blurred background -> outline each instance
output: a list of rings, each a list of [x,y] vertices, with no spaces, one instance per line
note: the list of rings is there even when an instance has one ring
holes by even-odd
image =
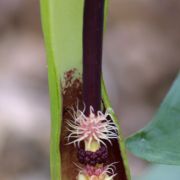
[[[40,21],[39,4],[39,0],[0,0],[0,180],[49,180],[49,145],[50,119],[46,59]],[[111,0],[108,21],[108,25],[104,40],[104,52],[103,67],[104,75],[108,90],[114,109],[119,117],[122,125],[124,136],[127,136],[144,126],[152,117],[176,75],[180,67],[180,20],[180,1],[176,0],[152,0],[148,1],[136,0]],[[129,159],[132,176],[139,176],[145,172],[149,166],[147,162],[140,160],[129,154]]]

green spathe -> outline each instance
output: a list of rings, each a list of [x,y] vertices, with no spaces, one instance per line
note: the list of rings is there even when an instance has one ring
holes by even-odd
[[[72,69],[77,69],[77,76],[82,76],[82,33],[83,12],[84,0],[41,0],[41,12],[42,24],[45,42],[46,48],[48,69],[49,89],[50,94],[51,112],[51,139],[50,156],[51,178],[53,180],[62,180],[62,175],[61,171],[62,167],[61,160],[59,145],[61,137],[61,128],[63,119],[62,116],[62,111],[63,103],[61,94],[65,79],[64,78],[64,73]],[[130,180],[129,170],[125,151],[124,144],[122,137],[119,140],[119,144],[121,147],[122,155],[126,173],[128,180]],[[105,88],[104,84],[102,83],[102,97],[105,103],[105,107],[107,108],[111,107]],[[118,126],[118,130],[120,135],[121,135],[119,122],[113,112],[113,120]],[[69,180],[68,174],[64,174],[63,180]],[[107,0],[106,1],[106,8],[107,6]]]

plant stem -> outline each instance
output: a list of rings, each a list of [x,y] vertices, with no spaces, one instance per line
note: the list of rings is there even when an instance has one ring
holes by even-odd
[[[83,99],[86,106],[86,110],[85,114],[89,116],[89,108],[91,105],[94,109],[95,113],[99,110],[100,110],[101,104],[101,83],[102,61],[102,53],[103,33],[104,11],[104,0],[85,0],[84,10],[83,39]]]

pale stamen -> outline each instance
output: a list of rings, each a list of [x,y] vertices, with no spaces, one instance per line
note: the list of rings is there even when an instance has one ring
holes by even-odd
[[[90,106],[90,114],[87,118],[84,113],[85,111],[85,107],[82,112],[78,109],[75,112],[74,108],[71,108],[70,116],[74,119],[67,121],[68,128],[67,128],[70,133],[67,138],[69,142],[68,144],[77,144],[79,145],[81,141],[85,141],[88,142],[88,146],[90,146],[91,142],[95,141],[99,144],[101,143],[105,145],[104,141],[108,141],[111,145],[112,144],[111,139],[116,139],[118,138],[117,131],[118,130],[114,123],[111,120],[107,119],[109,115],[111,118],[111,116],[110,112],[106,111],[104,115],[101,111],[97,111],[97,116],[95,115],[94,110],[92,106]],[[70,143],[70,139],[75,139],[73,140]],[[78,105],[77,104],[77,109],[78,107]]]

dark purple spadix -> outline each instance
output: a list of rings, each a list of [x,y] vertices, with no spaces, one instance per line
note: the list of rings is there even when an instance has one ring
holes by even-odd
[[[86,105],[86,110],[85,114],[89,116],[89,106],[93,106],[95,113],[99,110],[100,110],[101,102],[101,83],[102,61],[102,52],[103,32],[104,10],[104,0],[85,0],[84,9],[83,31],[83,100]]]

